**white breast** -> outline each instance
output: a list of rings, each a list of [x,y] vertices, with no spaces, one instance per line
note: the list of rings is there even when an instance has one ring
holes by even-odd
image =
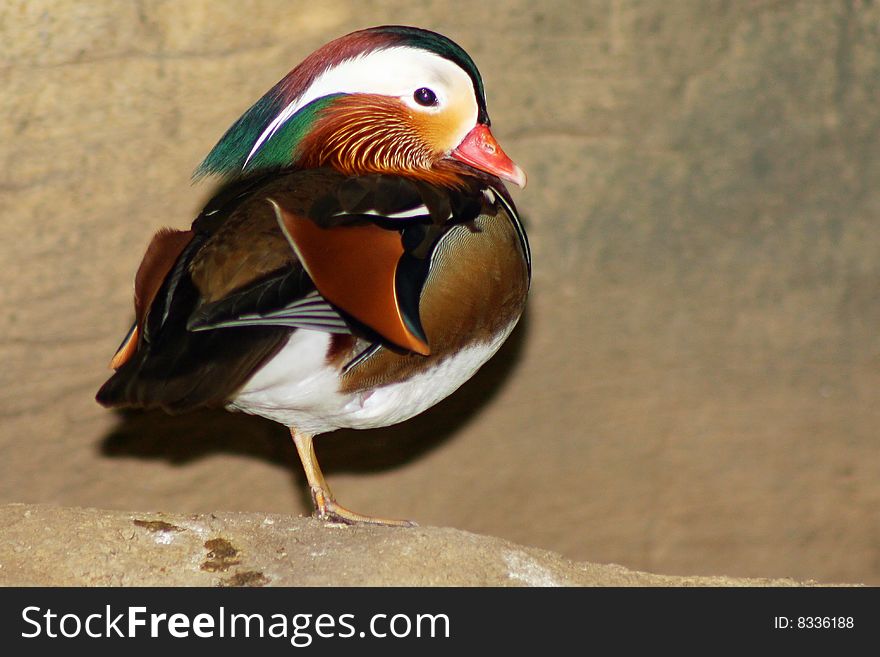
[[[313,435],[344,428],[366,429],[386,426],[407,420],[436,404],[460,387],[496,352],[515,326],[516,321],[489,343],[471,346],[444,360],[430,370],[414,375],[407,380],[360,393],[344,393],[339,390],[340,379],[338,369],[327,364],[325,357],[329,346],[331,334],[301,329],[294,332],[287,344],[276,356],[253,376],[230,404],[230,408],[262,416]]]

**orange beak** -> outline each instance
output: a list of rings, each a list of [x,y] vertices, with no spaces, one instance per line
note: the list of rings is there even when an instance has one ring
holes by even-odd
[[[516,185],[521,188],[525,187],[527,180],[525,172],[518,166],[505,154],[487,126],[482,124],[477,124],[451,153],[451,157]]]

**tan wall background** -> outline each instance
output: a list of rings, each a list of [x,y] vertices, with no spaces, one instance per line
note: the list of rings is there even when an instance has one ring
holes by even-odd
[[[515,194],[533,242],[535,278],[527,319],[500,355],[457,395],[420,418],[394,429],[339,433],[319,439],[319,452],[337,496],[354,509],[476,531],[562,552],[569,557],[667,573],[809,578],[880,583],[880,3],[866,1],[638,2],[607,0],[551,2],[257,1],[54,2],[5,0],[0,15],[0,500],[143,510],[304,512],[308,508],[298,461],[283,429],[261,420],[218,412],[175,418],[107,413],[91,400],[131,316],[130,283],[150,234],[160,225],[187,226],[211,186],[190,187],[189,174],[230,123],[302,57],[334,36],[368,25],[395,22],[424,26],[451,36],[472,54],[484,74],[495,132],[504,147],[530,174],[529,188]]]

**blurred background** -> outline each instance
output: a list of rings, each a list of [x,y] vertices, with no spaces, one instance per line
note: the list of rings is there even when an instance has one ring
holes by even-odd
[[[409,424],[368,432],[339,432],[318,439],[319,458],[340,501],[359,511],[495,535],[586,560],[663,573],[781,577],[880,584],[880,10],[871,0],[491,2],[142,0],[78,3],[44,0],[4,0],[0,12],[0,500],[136,510],[309,512],[301,467],[285,429],[260,419],[217,411],[178,417],[105,411],[92,398],[132,317],[132,278],[151,235],[159,226],[187,227],[213,185],[191,186],[190,173],[234,119],[308,53],[332,38],[369,25],[403,23],[434,29],[454,39],[472,55],[484,76],[494,131],[505,150],[529,173],[529,188],[514,192],[533,244],[534,278],[528,314],[501,353],[455,396]]]

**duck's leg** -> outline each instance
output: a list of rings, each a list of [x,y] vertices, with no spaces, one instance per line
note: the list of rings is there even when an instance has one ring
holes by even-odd
[[[313,444],[313,436],[302,433],[291,427],[290,432],[301,460],[310,489],[315,509],[315,515],[318,519],[349,524],[369,524],[395,526],[416,526],[413,521],[377,518],[360,514],[343,507],[336,502],[324,477],[318,463]]]

